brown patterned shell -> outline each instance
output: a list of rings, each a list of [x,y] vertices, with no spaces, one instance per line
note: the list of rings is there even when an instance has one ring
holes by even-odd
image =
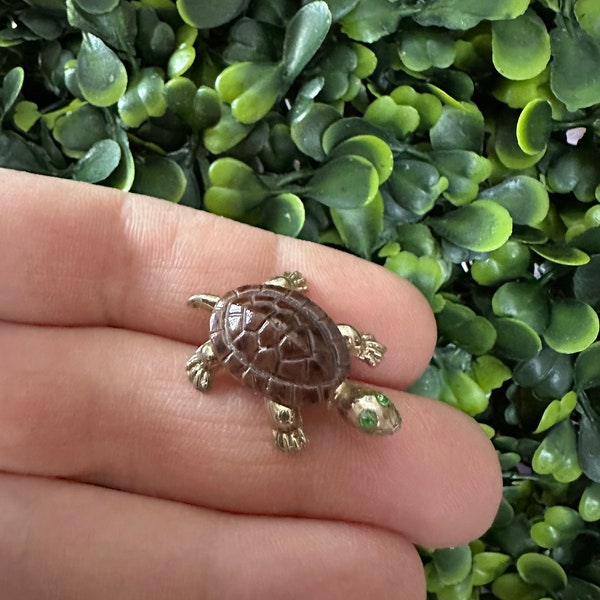
[[[244,286],[227,293],[214,307],[210,322],[210,337],[218,360],[237,378],[252,389],[277,402],[293,408],[304,402],[328,401],[337,387],[348,376],[350,361],[348,349],[336,325],[324,311],[307,297],[295,291],[265,284]]]

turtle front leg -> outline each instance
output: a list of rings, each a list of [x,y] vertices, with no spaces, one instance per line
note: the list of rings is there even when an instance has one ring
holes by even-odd
[[[186,369],[189,379],[196,389],[202,392],[208,391],[212,385],[214,378],[214,373],[219,365],[211,342],[207,341],[199,347],[195,352],[188,360],[186,364]]]
[[[265,284],[281,287],[301,292],[307,291],[307,284],[305,279],[299,271],[294,271],[290,272],[286,272],[281,276],[275,277],[265,282]]]
[[[371,366],[377,366],[381,361],[386,350],[385,346],[378,342],[372,335],[360,332],[352,326],[345,324],[339,324],[338,328],[345,340],[350,354],[366,362]]]
[[[301,415],[299,410],[282,405],[272,400],[266,400],[267,411],[273,428],[273,441],[275,446],[280,450],[284,452],[298,452],[307,444],[307,440],[301,427],[302,423]]]

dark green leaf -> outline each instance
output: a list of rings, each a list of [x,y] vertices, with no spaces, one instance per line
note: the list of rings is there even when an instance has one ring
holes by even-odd
[[[73,179],[90,183],[97,183],[104,180],[115,170],[119,163],[121,158],[121,149],[117,142],[109,139],[97,141],[77,163],[72,174]]]
[[[299,197],[290,193],[284,193],[268,199],[262,204],[262,216],[260,225],[265,228],[278,234],[296,237],[301,230],[305,221],[305,211],[303,203]]]
[[[418,72],[427,70],[433,67],[445,69],[452,64],[455,56],[454,39],[447,31],[430,28],[412,28],[404,31],[399,43],[399,57],[407,68]]]
[[[496,331],[490,322],[483,317],[477,315],[467,306],[447,301],[441,312],[436,315],[439,333],[443,337],[472,354],[479,355],[487,353],[494,345],[496,341]]]
[[[541,340],[535,331],[522,321],[512,318],[506,317],[489,319],[497,332],[497,339],[494,349],[497,354],[512,360],[520,360],[530,358],[538,353],[542,348]]]
[[[127,73],[122,63],[116,54],[99,38],[92,34],[83,33],[83,41],[77,59],[77,80],[80,88],[86,100],[97,107],[109,106],[116,103],[126,90],[127,84]]]
[[[401,14],[398,8],[394,3],[387,0],[359,0],[355,8],[348,13],[340,20],[343,32],[352,39],[364,42],[375,42],[387,34],[396,30]]]
[[[318,161],[325,160],[326,153],[322,143],[322,138],[325,130],[333,123],[339,120],[341,116],[337,110],[327,104],[319,103],[314,103],[309,110],[303,113],[292,121],[290,130],[292,139],[300,151]]]
[[[308,3],[296,13],[287,26],[284,42],[282,62],[285,68],[285,76],[290,81],[295,79],[320,47],[328,32],[331,24],[331,14],[326,3],[319,0]]]
[[[492,299],[493,312],[498,316],[507,317],[513,317],[519,319],[527,324],[539,333],[544,331],[548,323],[550,308],[547,293],[544,287],[538,281],[529,281],[525,282],[510,282],[503,285],[497,290]]]
[[[382,230],[384,211],[383,200],[380,194],[376,194],[368,203],[363,206],[352,209],[331,209],[331,215],[335,226],[346,247],[366,259],[370,259],[374,247]]]
[[[579,427],[578,447],[579,461],[582,470],[588,478],[595,482],[600,483],[600,416],[590,408],[588,403],[587,409],[582,412]]]
[[[436,550],[433,554],[433,562],[440,580],[446,585],[454,585],[464,580],[471,571],[472,561],[472,554],[469,546],[459,546],[451,548]]]
[[[543,20],[530,8],[523,14],[512,19],[496,21],[492,25],[492,56],[494,65],[500,74],[509,79],[516,80],[524,80],[533,78],[544,70],[550,59],[550,38]]]
[[[175,162],[167,157],[154,155],[136,159],[135,177],[131,190],[137,193],[144,194],[167,200],[174,202],[179,202],[185,191],[187,181],[184,173],[181,167]]]
[[[377,171],[370,162],[361,157],[349,155],[334,159],[318,169],[309,181],[306,188],[305,195],[333,208],[350,209],[363,206],[373,199],[378,190],[379,180]]]
[[[474,263],[471,268],[472,278],[481,285],[490,286],[524,275],[529,267],[530,255],[528,248],[525,244],[511,239],[498,249],[492,252],[488,258]]]
[[[4,76],[2,84],[0,97],[2,110],[0,115],[4,115],[10,110],[20,94],[24,79],[24,71],[22,67],[14,67]]]
[[[177,0],[177,8],[180,15],[184,22],[200,29],[208,29],[220,26],[232,20],[242,12],[247,4],[247,0],[220,0],[217,2],[200,2],[193,0]]]
[[[577,268],[573,278],[574,292],[577,299],[593,306],[596,310],[600,310],[600,255],[595,255],[590,258],[590,262]]]
[[[576,387],[580,391],[592,387],[600,386],[600,342],[596,342],[588,347],[579,354],[575,363],[575,370],[574,374]]]
[[[108,12],[115,8],[119,4],[119,0],[73,0],[73,2],[79,6],[83,10],[91,14],[100,14]]]
[[[453,106],[444,106],[439,118],[430,131],[430,139],[433,150],[449,150],[458,149],[467,150],[478,153],[482,150],[484,134],[484,122],[483,115],[474,107],[465,107],[457,108]]]

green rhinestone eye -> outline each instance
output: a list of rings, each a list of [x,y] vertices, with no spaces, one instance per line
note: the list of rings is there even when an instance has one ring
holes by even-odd
[[[360,428],[366,431],[370,431],[374,429],[377,425],[377,417],[374,411],[366,409],[367,410],[363,410],[359,416],[358,421]]]
[[[390,406],[391,402],[388,397],[381,393],[377,393],[376,398],[377,402],[382,406],[385,407]]]

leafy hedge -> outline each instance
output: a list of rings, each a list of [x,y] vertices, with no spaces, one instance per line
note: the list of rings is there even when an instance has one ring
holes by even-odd
[[[446,600],[497,598],[501,600],[600,599],[600,345],[597,341],[600,303],[600,74],[600,3],[596,0],[225,0],[213,3],[188,0],[0,0],[0,165],[142,192],[200,208],[285,234],[345,248],[412,281],[426,295],[437,317],[440,337],[433,361],[413,391],[444,401],[477,418],[495,443],[505,476],[505,498],[491,531],[469,546],[423,553],[431,597]]]

